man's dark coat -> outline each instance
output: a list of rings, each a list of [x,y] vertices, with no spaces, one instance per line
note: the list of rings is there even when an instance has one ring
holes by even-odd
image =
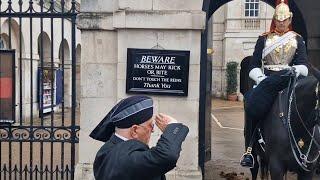
[[[179,157],[182,143],[185,139],[189,130],[185,125],[178,123],[169,124],[161,136],[155,147],[150,148],[145,144],[136,140],[132,140],[124,141],[114,135],[101,147],[96,156],[94,163],[94,173],[96,180],[165,180],[165,173],[166,173],[174,168]]]

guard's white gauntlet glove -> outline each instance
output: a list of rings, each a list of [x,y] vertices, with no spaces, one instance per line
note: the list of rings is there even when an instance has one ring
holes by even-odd
[[[268,76],[265,76],[260,68],[253,68],[249,73],[249,77],[255,81],[257,85],[267,77]]]
[[[308,74],[308,68],[304,65],[295,65],[291,66],[294,67],[296,73],[296,77],[300,76],[298,75],[307,76]]]

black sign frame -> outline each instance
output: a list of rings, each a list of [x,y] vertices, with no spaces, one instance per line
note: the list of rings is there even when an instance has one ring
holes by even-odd
[[[1,60],[1,55],[3,54],[7,54],[11,55],[12,67],[11,71],[12,75],[12,88],[11,86],[12,94],[11,102],[12,108],[11,107],[12,112],[11,113],[12,119],[2,119],[2,117],[0,117],[0,125],[7,124],[14,124],[16,121],[16,114],[15,116],[16,110],[16,102],[15,104],[16,98],[16,86],[15,88],[16,80],[16,76],[15,69],[16,65],[15,58],[15,52],[17,52],[13,49],[14,50],[2,50],[1,48],[0,53],[0,62]]]
[[[189,71],[190,61],[190,51],[176,50],[169,50],[147,49],[143,49],[127,48],[127,62],[126,85],[126,93],[131,94],[135,93],[136,94],[146,94],[159,95],[180,96],[188,96]],[[166,89],[158,88],[156,89],[152,88],[138,87],[133,80],[134,75],[138,74],[137,70],[134,70],[134,65],[139,64],[137,57],[142,55],[151,56],[167,56],[178,57],[175,62],[180,61],[176,64],[182,66],[180,74],[182,74],[181,77],[173,77],[182,79],[180,85],[174,85],[181,87],[176,89]],[[144,71],[143,69],[139,71]]]

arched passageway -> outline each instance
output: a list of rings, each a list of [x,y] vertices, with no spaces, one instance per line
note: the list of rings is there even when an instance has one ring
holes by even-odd
[[[320,15],[319,11],[320,7],[320,2],[311,0],[306,0],[302,1],[296,0],[289,0],[289,4],[290,8],[294,15],[293,18],[293,27],[295,31],[302,35],[306,42],[308,53],[309,61],[317,67],[320,68],[320,61],[317,59],[320,55],[320,25],[318,22]],[[204,0],[203,4],[203,8],[207,13],[207,18],[209,19],[215,11],[223,5],[233,0]],[[260,0],[262,1],[274,7],[275,7],[275,0]]]
[[[78,44],[76,50],[76,87],[77,91],[76,96],[77,106],[80,107],[81,90],[81,83],[80,85],[81,79],[81,44]]]
[[[67,107],[71,107],[72,85],[72,78],[70,53],[70,49],[68,41],[65,38],[61,43],[59,48],[59,52],[60,68],[63,69],[64,69],[63,80],[64,78],[64,97],[63,95],[64,102],[64,106]]]
[[[306,43],[308,52],[309,61],[314,65],[319,68],[320,66],[320,62],[317,57],[320,57],[320,24],[317,23],[320,16],[319,10],[320,8],[320,2],[316,2],[311,0],[302,1],[294,0],[289,0],[289,4],[290,8],[294,15],[293,20],[293,27],[295,31],[302,35]],[[208,104],[208,99],[211,99],[211,92],[205,92],[200,93],[200,100],[199,115],[200,119],[199,126],[199,164],[202,169],[204,174],[204,164],[206,157],[211,154],[209,147],[211,143],[206,140],[211,136],[211,134],[206,127],[207,123],[211,121],[210,113],[211,107],[211,103]],[[208,22],[206,25],[206,30],[202,33],[201,42],[201,60],[200,67],[201,65],[200,80],[200,89],[209,89],[212,87],[208,87],[212,74],[207,72],[213,68],[211,67],[210,58],[207,53],[208,33]],[[232,0],[203,0],[203,11],[207,12],[207,22],[214,12],[219,8]],[[274,7],[275,7],[275,0],[260,0],[262,1]]]

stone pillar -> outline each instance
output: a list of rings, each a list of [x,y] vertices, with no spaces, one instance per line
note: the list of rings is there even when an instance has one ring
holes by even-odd
[[[79,17],[79,25],[81,29],[83,46],[81,54],[82,58],[81,65],[81,88],[82,93],[81,102],[81,126],[79,150],[79,162],[76,169],[76,179],[88,179],[92,178],[92,165],[96,152],[102,144],[92,139],[88,136],[92,129],[97,125],[116,102],[124,98],[130,96],[126,93],[126,74],[127,48],[141,48],[146,49],[159,48],[169,50],[186,50],[190,51],[189,89],[189,95],[185,97],[151,96],[155,104],[155,113],[161,112],[166,113],[175,117],[180,121],[189,126],[190,130],[189,134],[183,145],[181,156],[175,169],[166,175],[169,180],[203,179],[198,164],[198,138],[199,104],[200,64],[201,31],[205,28],[205,14],[202,10],[202,1],[186,0],[101,0],[94,1],[90,0],[82,0],[81,5],[81,14]],[[152,136],[152,145],[154,145],[160,134],[158,129]]]

